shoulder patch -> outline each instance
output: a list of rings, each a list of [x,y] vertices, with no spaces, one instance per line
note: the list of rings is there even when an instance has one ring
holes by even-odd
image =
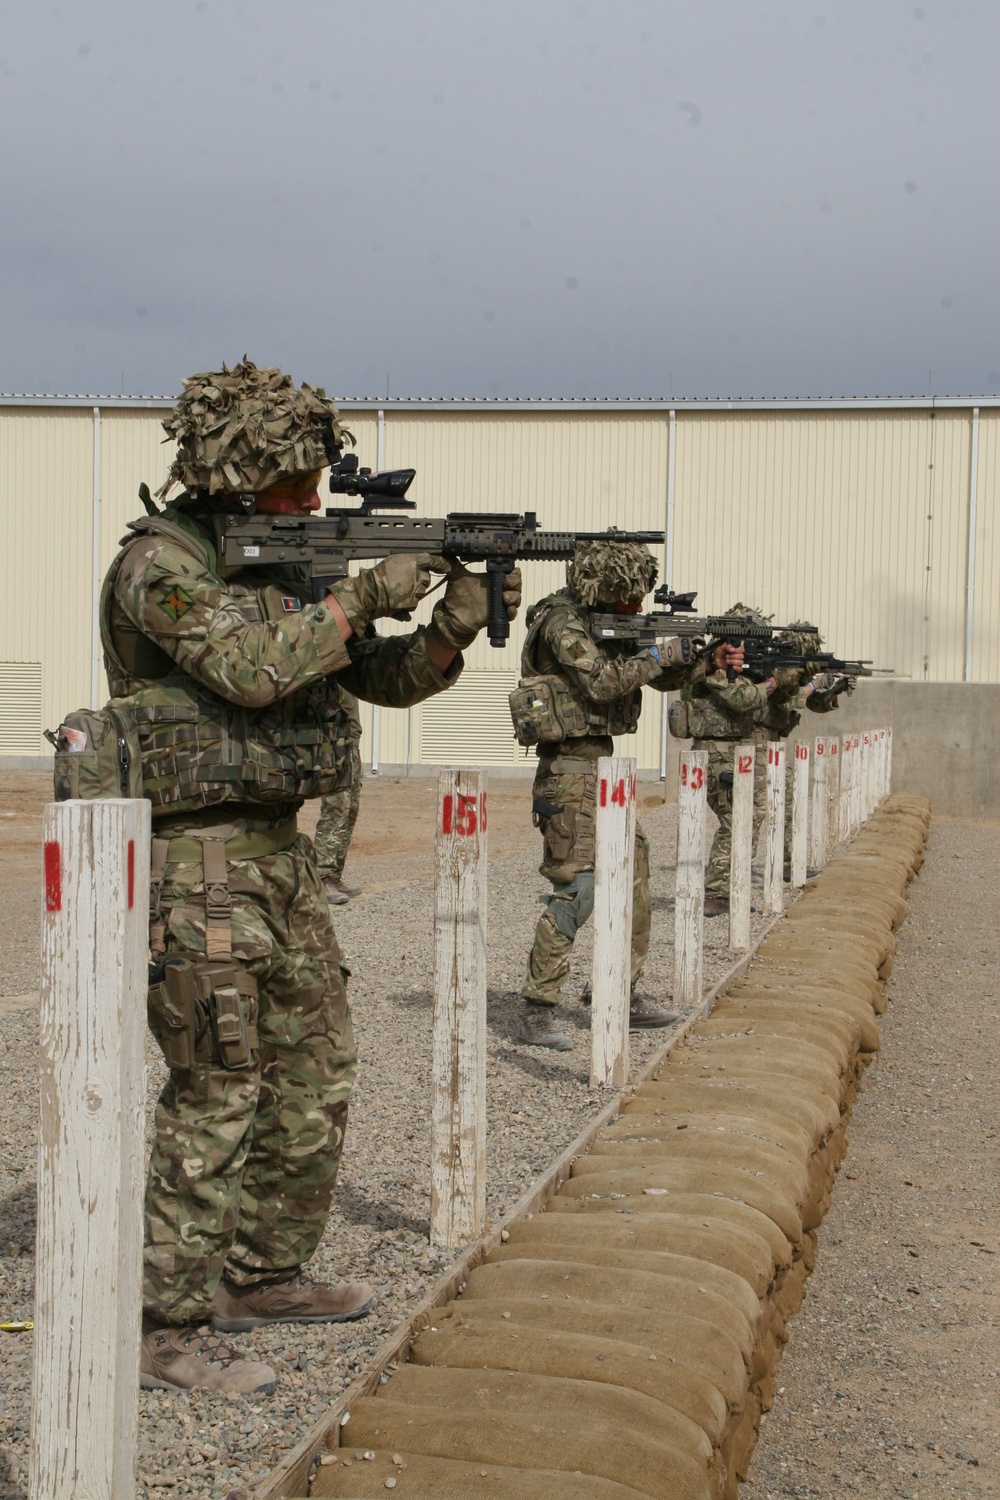
[[[160,601],[160,606],[169,617],[176,622],[192,607],[194,600],[180,585],[174,584],[169,591]]]
[[[586,648],[585,644],[577,639],[568,644],[567,649],[567,654],[575,660],[585,654]]]
[[[301,612],[302,606],[300,599],[294,596],[281,596],[281,605],[284,612]]]

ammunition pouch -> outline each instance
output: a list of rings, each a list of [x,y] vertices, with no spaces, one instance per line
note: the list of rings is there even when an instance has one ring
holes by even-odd
[[[563,678],[554,673],[524,677],[508,697],[516,742],[527,748],[590,736],[617,736],[636,732],[641,708],[641,692],[638,688],[619,699],[606,703],[591,702],[578,696]]]
[[[667,718],[668,728],[671,736],[680,739],[687,739],[693,737],[692,731],[689,726],[688,703],[684,698],[678,698],[668,705]]]
[[[253,976],[232,961],[218,962],[197,954],[175,954],[150,967],[147,1012],[149,1025],[170,1069],[188,1069],[198,1066],[220,1067],[229,1071],[243,1070],[256,1062],[259,1051],[257,1027],[257,983]]]

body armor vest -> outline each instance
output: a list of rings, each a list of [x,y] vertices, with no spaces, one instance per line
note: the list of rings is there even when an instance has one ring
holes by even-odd
[[[150,536],[165,536],[186,549],[214,574],[216,554],[209,540],[166,516],[159,515],[130,522],[127,536],[104,581],[99,611],[105,664],[115,705],[131,710],[136,723],[142,761],[142,795],[152,803],[154,818],[227,804],[259,807],[264,816],[286,816],[304,800],[342,789],[350,778],[350,721],[337,683],[325,677],[260,709],[245,708],[224,699],[182,670],[162,648],[140,631],[123,611],[115,596],[115,582],[126,552]],[[275,585],[252,587],[217,580],[248,625],[279,617],[282,588]]]
[[[511,698],[516,735],[523,745],[586,736],[616,736],[636,733],[642,706],[642,688],[636,688],[622,697],[607,703],[598,703],[585,697],[566,675],[542,637],[543,629],[556,612],[575,616],[587,627],[586,612],[563,590],[538,604],[523,644],[521,663],[521,682]],[[533,738],[522,738],[514,708],[514,696],[522,697],[528,706],[537,700],[541,707],[534,709],[539,721],[537,727],[543,730],[550,719],[552,729],[560,732],[535,734]]]

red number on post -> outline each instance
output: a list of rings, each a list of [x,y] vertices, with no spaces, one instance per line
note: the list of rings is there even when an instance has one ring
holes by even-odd
[[[600,781],[599,794],[599,803],[601,807],[607,807],[607,780],[603,777]]]
[[[808,760],[808,747],[802,744],[797,744],[795,748],[795,754],[797,760],[804,761]]]
[[[626,801],[625,784],[623,779],[619,779],[612,790],[611,797],[612,804],[620,807],[624,807]]]
[[[704,784],[704,773],[702,767],[698,766],[691,767],[691,789],[695,791],[699,790]]]
[[[738,774],[750,774],[753,769],[753,757],[748,754],[741,754],[738,758]]]
[[[478,825],[477,812],[477,798],[459,794],[456,821],[456,832],[461,836],[472,836],[476,833]]]

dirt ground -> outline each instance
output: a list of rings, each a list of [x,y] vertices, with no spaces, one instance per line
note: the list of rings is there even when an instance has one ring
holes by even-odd
[[[934,823],[925,868],[911,889],[911,913],[900,935],[880,1060],[871,1068],[849,1129],[849,1149],[820,1238],[820,1259],[779,1369],[780,1394],[765,1424],[743,1500],[792,1495],[835,1497],[852,1493],[909,1500],[1000,1495],[997,1357],[999,1216],[996,1147],[1000,1117],[996,1049],[1000,937],[995,896],[1000,827]],[[441,1269],[442,1259],[427,1252],[424,1132],[413,1130],[412,1100],[426,1095],[429,1021],[429,926],[435,783],[368,779],[346,877],[365,893],[334,916],[355,973],[352,990],[363,1060],[336,1214],[318,1257],[322,1273],[370,1275],[380,1290],[378,1325],[247,1337],[280,1371],[279,1393],[265,1402],[227,1404],[150,1392],[141,1399],[140,1494],[220,1497],[257,1481],[348,1381],[381,1335]],[[496,780],[490,792],[490,1022],[492,1211],[499,1213],[601,1104],[585,1085],[586,1030],[579,1007],[572,1012],[574,1052],[544,1059],[510,1042],[518,979],[541,884],[526,783]],[[0,1189],[0,1320],[30,1316],[33,1263],[34,995],[37,986],[40,815],[50,785],[44,776],[0,777]],[[28,1335],[0,1335],[0,1500],[24,1500],[26,1493]],[[653,844],[654,948],[649,971],[653,994],[669,981],[672,810],[650,805],[641,811]],[[718,922],[708,924],[707,983],[727,960]],[[639,1062],[654,1042],[643,1037],[634,1052]],[[583,943],[577,970],[584,974],[590,949]],[[150,1091],[162,1074],[150,1060]]]

